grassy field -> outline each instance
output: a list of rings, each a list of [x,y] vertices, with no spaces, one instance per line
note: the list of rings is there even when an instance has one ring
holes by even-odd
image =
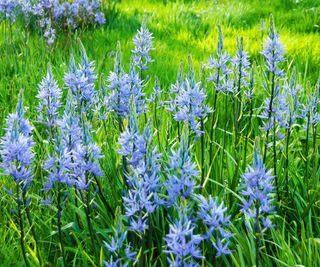
[[[191,150],[198,169],[204,168],[206,175],[206,194],[223,197],[237,226],[233,224],[232,231],[235,236],[233,242],[233,254],[213,262],[201,262],[202,266],[255,266],[255,237],[242,226],[242,217],[235,203],[239,197],[236,187],[232,185],[234,176],[237,171],[245,173],[245,166],[251,162],[255,140],[264,138],[259,130],[261,123],[259,116],[262,100],[267,95],[262,87],[264,60],[260,52],[269,30],[269,15],[273,14],[277,31],[285,48],[286,61],[281,65],[290,75],[296,69],[298,81],[308,92],[302,97],[305,103],[309,93],[314,91],[320,72],[320,0],[236,0],[213,1],[205,0],[122,0],[112,9],[105,2],[106,26],[80,30],[67,37],[61,33],[50,50],[36,29],[25,29],[21,22],[14,24],[12,30],[2,21],[0,28],[0,112],[1,136],[4,131],[5,118],[16,108],[19,91],[23,89],[27,117],[32,121],[36,128],[34,136],[37,153],[34,186],[31,193],[32,215],[40,242],[42,266],[63,266],[54,220],[57,208],[41,206],[41,187],[45,174],[42,167],[48,141],[44,128],[35,122],[37,115],[36,109],[38,101],[35,97],[38,91],[38,85],[46,73],[48,64],[52,66],[53,73],[59,84],[63,88],[63,75],[67,71],[70,56],[75,55],[76,60],[80,61],[80,41],[87,52],[89,59],[95,61],[95,68],[98,75],[97,88],[104,84],[108,74],[113,68],[117,42],[120,43],[124,68],[128,71],[133,44],[132,40],[143,20],[154,37],[154,50],[150,53],[153,61],[145,74],[150,78],[145,91],[150,94],[156,77],[158,77],[166,99],[169,86],[175,82],[181,60],[184,64],[184,69],[188,70],[188,55],[192,58],[197,80],[200,80],[200,67],[216,51],[218,36],[217,25],[221,26],[224,37],[225,48],[232,56],[236,51],[237,37],[243,37],[245,50],[249,53],[251,62],[256,62],[255,77],[256,82],[255,93],[254,114],[250,131],[247,158],[243,160],[246,165],[237,170],[237,161],[233,135],[235,121],[233,115],[229,116],[227,107],[233,100],[218,96],[215,154],[211,163],[208,146],[204,149],[199,140],[192,145]],[[290,197],[283,191],[282,199],[277,206],[278,214],[273,217],[276,227],[270,230],[266,239],[262,242],[260,266],[320,266],[320,215],[319,152],[320,139],[318,131],[307,138],[302,130],[293,131],[290,147],[290,165],[285,168],[285,153],[280,149],[277,165],[280,171],[279,182],[284,183],[284,171],[289,168],[290,180]],[[121,157],[117,154],[119,133],[112,118],[108,117],[105,124],[93,121],[94,140],[101,146],[104,156],[100,163],[103,170],[103,191],[114,212],[120,217],[123,186],[121,179]],[[71,202],[63,214],[63,225],[65,249],[70,266],[98,266],[109,256],[100,245],[96,259],[85,249],[91,246],[85,225],[85,212]],[[0,205],[2,212],[0,219],[0,266],[24,266],[18,239],[19,232],[17,224],[12,218],[14,203],[3,189],[0,193]],[[157,144],[166,161],[172,147],[177,147],[178,127],[162,107],[158,115],[161,120],[157,127],[160,134]],[[105,209],[101,200],[97,197],[93,216],[99,244],[108,239],[112,231],[111,226],[117,223]],[[27,229],[27,252],[32,266],[41,266],[31,234]],[[165,256],[157,257],[148,250],[145,262],[134,266],[168,266]],[[307,185],[303,179],[305,175],[305,165],[309,150],[313,163]],[[0,180],[0,187],[9,187],[13,182],[7,176]],[[205,120],[205,142],[211,142],[208,138],[211,120]],[[247,132],[249,114],[246,108],[243,117],[243,129]],[[213,97],[209,83],[204,82],[209,96],[208,102],[212,107]],[[268,153],[266,164],[271,169],[273,156]],[[157,235],[152,244],[158,248],[164,246],[163,240],[156,244]],[[244,133],[241,133],[240,144],[243,149],[245,141]],[[75,214],[81,218],[82,227],[75,222]],[[153,116],[152,109],[154,105],[150,104],[149,118]],[[162,209],[156,216],[164,218]],[[144,126],[144,119],[140,118],[140,126]],[[305,153],[306,142],[310,145]]]
[[[244,39],[244,45],[253,60],[261,61],[260,51],[267,32],[267,26],[262,26],[263,22],[267,23],[270,12],[274,15],[276,26],[286,49],[288,66],[292,66],[292,60],[297,68],[304,83],[308,80],[314,83],[318,77],[318,67],[320,63],[320,13],[319,9],[320,3],[312,0],[300,1],[283,0],[275,1],[245,1],[133,1],[120,1],[115,11],[106,11],[108,22],[105,27],[86,31],[77,34],[68,41],[61,35],[53,51],[48,52],[44,42],[39,34],[31,31],[26,38],[23,26],[13,28],[12,37],[2,29],[0,53],[4,56],[0,67],[1,91],[1,101],[7,105],[2,105],[0,112],[2,119],[15,106],[13,99],[21,88],[25,88],[27,94],[34,95],[37,89],[37,84],[46,71],[47,62],[52,63],[54,75],[61,80],[62,74],[67,68],[70,54],[79,54],[78,41],[80,39],[87,51],[89,57],[95,60],[98,72],[107,74],[113,65],[113,57],[117,41],[120,41],[125,62],[129,61],[130,53],[133,48],[131,40],[142,21],[146,16],[148,26],[154,35],[155,49],[153,53],[154,63],[149,71],[158,76],[164,85],[168,86],[176,75],[181,60],[187,62],[187,56],[191,54],[197,67],[201,62],[206,63],[209,56],[216,49],[217,35],[217,25],[221,25],[224,35],[226,49],[231,53],[235,51],[236,45],[236,38],[241,35]],[[26,97],[26,101],[33,100],[33,97]]]

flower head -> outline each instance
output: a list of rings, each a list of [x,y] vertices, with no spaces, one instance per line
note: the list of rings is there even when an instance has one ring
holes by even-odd
[[[59,109],[61,106],[61,99],[62,93],[55,80],[52,73],[51,67],[49,65],[46,77],[42,81],[39,86],[39,91],[37,97],[39,99],[39,103],[37,111],[38,111],[38,120],[43,123],[49,128],[52,128],[56,126],[59,115]]]
[[[148,68],[148,64],[152,62],[152,60],[149,54],[149,52],[153,49],[152,44],[152,40],[153,38],[152,33],[150,33],[145,24],[144,22],[136,35],[134,36],[133,41],[135,47],[132,51],[133,55],[133,59],[134,65],[135,65],[141,70],[139,71],[144,71]]]
[[[270,227],[272,224],[267,223],[269,219],[267,217],[274,209],[272,204],[273,200],[273,185],[272,185],[274,177],[271,175],[271,171],[267,171],[264,166],[261,156],[256,152],[254,152],[254,158],[253,165],[249,166],[246,172],[242,177],[243,180],[242,185],[242,189],[241,193],[243,197],[243,203],[241,206],[241,212],[247,216],[247,225],[249,226],[250,219],[253,219],[255,225],[266,226]]]

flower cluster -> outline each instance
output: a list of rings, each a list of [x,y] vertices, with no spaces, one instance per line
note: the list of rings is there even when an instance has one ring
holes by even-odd
[[[60,90],[50,68],[38,87],[38,102],[36,131],[39,142],[36,150],[32,137],[33,128],[25,117],[21,95],[15,112],[7,117],[4,137],[0,141],[1,170],[5,176],[10,176],[17,187],[16,197],[19,211],[21,247],[29,234],[24,236],[23,219],[26,214],[31,231],[39,225],[31,223],[26,196],[32,193],[31,181],[37,180],[44,205],[58,204],[52,210],[57,212],[56,220],[48,219],[49,225],[56,221],[59,238],[59,248],[64,265],[77,253],[76,249],[64,252],[64,243],[74,240],[84,244],[79,255],[91,255],[82,262],[108,266],[144,266],[153,261],[156,265],[183,266],[206,266],[212,263],[232,265],[243,247],[247,248],[241,259],[245,265],[250,265],[253,258],[251,250],[255,252],[255,265],[259,266],[259,256],[267,265],[269,253],[260,254],[260,244],[273,225],[272,216],[275,210],[274,191],[281,203],[291,204],[278,190],[283,190],[277,178],[283,178],[289,196],[291,169],[304,165],[306,181],[317,174],[317,128],[320,118],[318,88],[314,92],[299,96],[302,90],[294,73],[291,79],[279,79],[284,73],[280,66],[283,59],[283,50],[273,26],[263,53],[267,61],[266,88],[271,89],[267,100],[259,99],[253,94],[255,65],[250,65],[248,54],[244,51],[242,40],[238,40],[238,49],[233,59],[224,51],[222,34],[219,28],[219,40],[216,55],[209,60],[210,75],[209,81],[213,82],[213,109],[217,110],[210,119],[206,118],[211,109],[205,90],[207,77],[203,67],[201,74],[201,82],[197,82],[190,56],[187,74],[183,72],[182,63],[175,83],[170,88],[170,95],[166,101],[157,78],[152,93],[146,98],[149,82],[143,75],[151,60],[152,36],[144,24],[135,37],[130,67],[126,73],[122,65],[119,45],[116,54],[114,70],[109,73],[106,86],[103,82],[101,92],[95,89],[98,77],[93,65],[82,48],[80,65],[72,56],[68,71],[64,74],[65,91]],[[256,140],[253,156],[253,163],[245,170],[254,139],[259,132],[258,125],[262,117],[264,125],[259,129],[267,132],[264,141],[274,140],[272,158],[265,146],[263,159],[259,153],[261,143]],[[302,122],[307,123],[305,140],[298,131],[291,137],[300,142],[289,142],[293,128],[302,126]],[[304,158],[290,161],[293,157],[301,154],[300,144],[302,139],[305,145]],[[285,153],[277,153],[281,140],[286,140]],[[299,194],[309,195],[310,188],[307,182]],[[167,104],[166,109],[159,109],[159,118],[156,111],[162,100]],[[54,9],[54,1],[46,0],[42,4]],[[117,155],[111,144],[119,137]],[[74,208],[74,212],[62,215],[68,205]],[[273,161],[273,174],[264,164]],[[42,126],[48,131],[47,139],[43,138]],[[111,153],[110,158],[103,161],[104,153]],[[66,234],[71,225],[74,237]],[[148,109],[154,101],[154,113]],[[46,181],[42,183],[41,175],[43,170]],[[300,170],[295,172],[296,177],[302,176]],[[119,124],[119,130],[113,125],[116,120]],[[234,248],[238,251],[234,255],[229,256]],[[194,134],[201,137],[199,141],[193,138]],[[284,218],[290,218],[290,209]],[[106,173],[110,179],[102,180]],[[103,245],[106,255],[100,252]],[[260,115],[261,101],[264,109]],[[33,164],[39,168],[34,173]],[[245,102],[250,102],[250,108],[246,107]],[[290,149],[294,143],[298,149]],[[312,128],[312,139],[308,134]],[[314,212],[310,207],[310,217]],[[64,104],[63,94],[67,96]],[[229,216],[229,206],[232,210]]]
[[[178,218],[169,227],[169,233],[165,236],[166,248],[166,253],[170,255],[167,257],[168,263],[172,266],[199,266],[198,260],[204,258],[200,249],[199,246],[203,239],[201,235],[195,234],[195,226],[188,216],[186,208],[182,208],[178,207]]]
[[[119,142],[121,147],[118,151],[130,163],[130,168],[127,173],[126,176],[129,187],[128,195],[123,198],[124,202],[126,205],[126,215],[129,221],[129,228],[139,233],[141,233],[145,231],[147,227],[147,215],[153,213],[158,206],[162,204],[162,201],[158,195],[161,190],[159,156],[161,155],[157,151],[157,149],[152,147],[152,133],[151,128],[148,124],[141,135],[139,131],[137,123],[137,118],[132,110],[132,113],[129,118],[129,125],[121,135]]]
[[[266,67],[268,72],[272,73],[276,76],[280,77],[284,76],[284,73],[279,66],[281,62],[285,61],[284,54],[284,48],[280,40],[279,34],[275,32],[273,21],[272,17],[271,16],[270,26],[270,30],[268,36],[268,38],[265,44],[261,53],[265,58],[266,60]]]
[[[241,212],[245,214],[247,226],[250,228],[250,220],[253,219],[255,229],[260,229],[259,232],[266,228],[270,228],[272,225],[271,220],[267,216],[274,210],[273,201],[273,182],[274,178],[271,174],[271,171],[267,171],[264,166],[261,156],[255,151],[253,165],[248,167],[247,171],[242,177],[243,181],[242,184],[243,190],[240,192],[243,196],[243,203],[241,206]]]
[[[172,155],[169,157],[169,161],[167,171],[167,179],[166,186],[168,198],[167,203],[170,207],[175,204],[179,196],[181,196],[185,198],[189,198],[193,192],[196,186],[196,179],[198,175],[198,171],[189,154],[188,143],[188,139],[184,131],[181,141],[179,149],[176,151],[172,151]]]
[[[231,253],[231,250],[227,247],[229,247],[229,239],[233,236],[226,229],[230,224],[230,216],[226,216],[225,214],[227,210],[223,203],[219,204],[217,200],[213,198],[210,194],[207,201],[202,195],[197,195],[198,204],[200,209],[198,213],[198,218],[206,225],[207,229],[207,233],[204,235],[204,239],[211,241],[216,251],[216,256],[227,255]]]
[[[134,36],[133,41],[135,47],[132,51],[133,55],[133,63],[138,67],[141,72],[147,70],[148,66],[152,61],[151,56],[150,58],[149,52],[153,49],[152,44],[152,40],[153,38],[152,33],[150,33],[145,24],[143,24],[137,34]]]
[[[232,73],[230,66],[231,57],[230,56],[226,51],[222,51],[224,50],[223,37],[222,32],[220,27],[218,28],[219,32],[219,38],[216,56],[211,56],[208,61],[207,66],[208,69],[212,71],[209,76],[208,81],[212,82],[214,86],[214,90],[217,92],[229,92],[233,90],[232,86],[231,81],[228,76]],[[236,63],[240,60],[236,58]]]
[[[16,21],[16,16],[20,15],[25,18],[25,23],[29,24],[31,20],[36,22],[42,30],[48,45],[54,43],[56,36],[56,31],[62,29],[68,31],[81,27],[91,25],[101,25],[105,23],[105,19],[104,14],[101,10],[101,5],[99,0],[75,0],[70,2],[66,1],[52,0],[38,0],[34,1],[28,0],[6,0],[0,2],[0,15],[3,20],[7,20],[12,23]]]
[[[0,140],[0,154],[2,161],[1,166],[4,175],[11,176],[13,180],[17,183],[22,183],[24,190],[32,182],[33,178],[32,166],[34,154],[33,150],[34,144],[32,140],[32,132],[33,128],[30,124],[28,120],[24,116],[24,112],[22,100],[22,96],[20,96],[18,104],[16,110],[16,112],[8,116],[6,120],[6,124],[7,124],[4,137]]]
[[[52,128],[56,126],[59,115],[58,111],[61,106],[61,99],[62,93],[55,80],[52,73],[51,67],[49,65],[48,71],[46,76],[39,85],[39,89],[37,97],[40,100],[37,111],[38,111],[38,120],[46,125],[48,128]]]
[[[201,83],[199,82],[192,85],[189,80],[190,79],[185,79],[184,83],[179,84],[179,88],[176,88],[177,94],[176,92],[175,98],[171,101],[170,105],[167,109],[172,112],[174,112],[174,119],[177,121],[183,121],[189,123],[191,129],[198,135],[204,134],[203,130],[200,130],[200,124],[199,119],[205,117],[211,111],[205,104],[206,96],[201,87]]]
[[[69,65],[69,71],[65,74],[64,79],[66,85],[70,90],[73,94],[77,102],[77,109],[81,112],[90,112],[94,109],[98,98],[97,93],[95,90],[95,82],[97,77],[94,70],[94,62],[90,61],[89,60],[84,49],[82,47],[81,51],[82,57],[82,62],[77,66],[73,57],[71,59]]]
[[[121,64],[120,55],[120,48],[118,45],[115,61],[114,71],[111,71],[107,79],[109,92],[106,96],[105,102],[109,111],[113,112],[120,118],[127,118],[129,114],[130,110],[130,105],[131,101],[133,101],[138,115],[145,112],[146,108],[145,98],[145,94],[143,91],[143,82],[140,77],[139,73],[137,73],[133,65],[131,65],[130,70],[128,74],[124,72]]]

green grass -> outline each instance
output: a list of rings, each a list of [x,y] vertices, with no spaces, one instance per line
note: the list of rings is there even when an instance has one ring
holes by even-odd
[[[301,1],[297,4],[289,0],[279,1],[260,1],[165,1],[130,0],[121,2],[117,7],[117,14],[105,12],[110,19],[109,23],[102,28],[86,31],[76,34],[70,41],[61,36],[53,50],[48,52],[42,39],[36,32],[30,32],[26,38],[22,25],[15,26],[10,39],[9,32],[5,32],[3,22],[0,34],[0,52],[2,56],[2,63],[0,67],[0,100],[7,105],[1,105],[0,112],[2,119],[14,105],[18,91],[23,87],[27,93],[26,101],[32,100],[37,88],[37,84],[45,73],[47,64],[51,62],[55,76],[61,80],[63,73],[66,69],[70,54],[78,52],[78,36],[84,45],[90,58],[94,59],[99,72],[107,74],[113,64],[112,56],[115,50],[117,41],[120,41],[125,63],[129,60],[130,52],[133,47],[131,40],[136,31],[140,27],[142,20],[146,16],[148,26],[155,36],[155,49],[152,55],[155,61],[152,65],[150,72],[158,76],[163,84],[167,86],[171,83],[176,74],[180,61],[186,61],[189,54],[193,57],[196,67],[201,62],[205,63],[209,55],[215,51],[217,36],[216,25],[221,25],[225,38],[225,47],[231,54],[235,51],[237,35],[243,37],[245,46],[253,60],[261,61],[260,53],[266,33],[260,31],[261,21],[267,21],[270,13],[274,15],[277,29],[286,48],[288,65],[294,60],[304,81],[309,80],[314,83],[318,76],[318,67],[320,63],[320,3],[316,1]]]
[[[299,81],[310,90],[318,78],[320,62],[320,2],[309,0],[302,1],[278,0],[262,1],[258,0],[216,1],[123,0],[117,6],[116,13],[106,9],[108,24],[100,28],[78,31],[70,39],[60,35],[53,49],[48,51],[43,40],[36,30],[25,32],[21,24],[15,24],[11,33],[3,22],[0,27],[0,125],[3,125],[6,117],[14,109],[20,89],[24,89],[24,96],[28,117],[34,120],[36,116],[36,101],[37,86],[46,72],[48,62],[52,65],[53,72],[61,86],[63,82],[63,74],[67,69],[69,58],[72,53],[79,59],[79,45],[80,39],[90,59],[95,60],[96,69],[102,82],[112,68],[117,41],[120,41],[125,69],[129,68],[130,54],[133,47],[131,40],[145,17],[148,27],[154,36],[154,50],[151,55],[154,60],[148,72],[152,81],[157,75],[165,91],[175,81],[180,62],[187,64],[188,55],[192,56],[197,75],[201,63],[205,63],[210,55],[215,52],[217,40],[217,25],[221,25],[225,39],[225,47],[232,55],[236,48],[236,38],[241,35],[244,39],[244,45],[251,58],[260,65],[262,61],[260,53],[267,32],[260,30],[263,20],[268,25],[269,13],[273,14],[276,26],[285,47],[287,62],[283,65],[291,71],[296,66]],[[294,135],[291,147],[290,183],[292,190],[293,202],[286,206],[281,206],[281,211],[285,210],[291,220],[285,222],[283,217],[275,216],[276,228],[272,230],[262,249],[262,266],[320,266],[319,191],[320,187],[317,183],[312,187],[307,188],[301,179],[303,175],[303,133],[298,132]],[[109,118],[107,132],[97,123],[96,141],[102,146],[105,157],[101,163],[105,174],[104,189],[109,201],[115,209],[121,202],[121,182],[118,178],[120,171],[120,158],[116,155],[118,133]],[[0,192],[0,206],[2,210],[0,221],[0,266],[23,266],[23,260],[17,240],[18,232],[17,225],[11,218],[13,203],[5,192]],[[51,224],[56,210],[40,206],[40,196],[33,194],[31,199],[34,203],[32,213],[41,242],[42,257],[48,262],[47,266],[58,266],[61,260],[57,244],[57,232]],[[87,233],[73,222],[75,211],[85,221],[84,211],[71,205],[64,214],[66,250],[74,266],[91,266],[91,256],[85,252]],[[235,227],[234,253],[227,265],[238,266],[254,266],[254,237],[250,234],[244,235],[241,229]],[[215,169],[215,176],[230,182],[235,170],[232,139],[232,118],[230,118],[224,165],[218,159],[222,147],[217,146],[213,165],[206,163],[206,170]],[[170,118],[165,111],[161,111],[160,140],[165,148],[162,152],[167,156],[166,151],[176,143],[176,126],[171,124]],[[99,201],[94,223],[101,241],[107,237],[113,222]],[[216,195],[223,193],[230,200],[235,192],[222,189],[222,185],[207,178],[208,191]],[[39,189],[44,175],[40,167],[45,153],[39,153],[37,160],[35,191]],[[249,143],[250,159],[255,137],[259,135],[259,121],[256,117],[253,124],[253,132]],[[43,129],[37,127],[39,132],[35,138],[37,142],[37,151],[45,151]],[[31,238],[28,238],[30,260],[37,266],[37,261]],[[197,163],[200,167],[200,146],[199,142],[192,148]],[[217,132],[217,142],[221,143],[224,136],[222,117]],[[173,129],[169,141],[164,133],[169,125]],[[261,84],[262,79],[261,68],[257,72],[257,83]],[[8,186],[10,179],[2,177],[0,184]],[[264,92],[259,84],[256,89],[257,95],[263,96]],[[221,105],[218,110],[219,115],[224,117],[225,107]],[[166,266],[165,260],[161,259],[156,264]],[[223,259],[219,263],[222,267],[228,263]],[[278,165],[282,166],[284,160],[282,155]],[[220,177],[220,171],[224,171],[225,178]],[[237,215],[234,221],[241,221],[241,217]],[[112,144],[112,148],[108,147],[106,140]],[[219,102],[225,101],[221,95]],[[153,86],[149,83],[148,90]],[[268,158],[269,166],[272,161]]]

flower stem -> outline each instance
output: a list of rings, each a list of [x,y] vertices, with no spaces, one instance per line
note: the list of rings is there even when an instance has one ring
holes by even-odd
[[[25,238],[24,232],[23,219],[21,211],[21,206],[20,191],[20,187],[19,182],[16,182],[16,197],[18,212],[19,221],[20,231],[20,244],[24,260],[26,266],[29,267],[29,264],[26,256],[26,252],[24,242],[24,236]]]
[[[61,189],[59,183],[58,184],[58,189],[57,206],[57,211],[58,209],[57,216],[57,221],[58,231],[60,246],[63,262],[63,263],[65,267],[67,266],[66,261],[65,255],[64,246],[63,240],[61,227],[62,225],[61,219],[62,215],[61,197]]]

